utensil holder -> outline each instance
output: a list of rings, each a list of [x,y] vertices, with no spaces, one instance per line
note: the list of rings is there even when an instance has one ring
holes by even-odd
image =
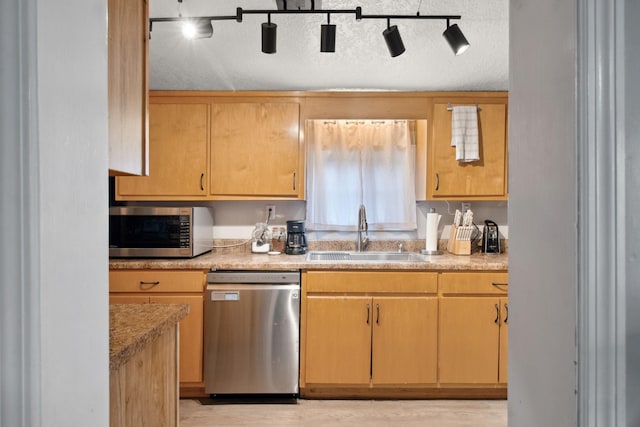
[[[453,254],[458,255],[471,255],[471,240],[457,240],[459,230],[457,225],[452,225],[451,229],[451,233],[447,245],[447,251]]]

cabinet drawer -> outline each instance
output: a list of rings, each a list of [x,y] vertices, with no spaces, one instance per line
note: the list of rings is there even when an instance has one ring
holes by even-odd
[[[347,292],[370,293],[437,293],[437,273],[423,272],[379,271],[343,271],[339,272],[325,271],[310,271],[303,274],[303,282],[307,292]]]
[[[202,271],[184,270],[113,270],[109,272],[109,284],[110,292],[203,292],[205,284],[205,273]]]
[[[506,295],[508,292],[508,273],[504,272],[481,272],[475,273],[442,273],[440,277],[440,289],[442,294],[486,294],[495,295],[493,294]]]

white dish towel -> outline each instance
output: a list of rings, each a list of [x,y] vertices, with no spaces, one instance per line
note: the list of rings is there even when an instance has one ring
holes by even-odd
[[[456,160],[463,162],[470,162],[480,160],[479,151],[478,123],[477,114],[477,106],[454,106],[452,110],[452,135],[451,146],[456,146]]]

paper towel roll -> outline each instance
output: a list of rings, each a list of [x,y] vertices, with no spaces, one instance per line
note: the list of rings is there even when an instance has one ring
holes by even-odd
[[[441,215],[434,213],[427,213],[426,220],[426,251],[437,251],[438,239],[438,228],[439,222]]]

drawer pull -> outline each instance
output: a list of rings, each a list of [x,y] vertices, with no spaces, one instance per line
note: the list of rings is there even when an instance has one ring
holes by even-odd
[[[367,312],[366,322],[367,326],[369,324],[370,312],[370,304],[366,304]]]
[[[496,323],[497,324],[500,318],[499,309],[499,305],[497,304],[495,304],[496,313],[496,317],[494,321],[494,323]]]
[[[147,289],[149,289],[160,284],[160,281],[140,281],[139,284],[140,288]]]
[[[508,286],[508,283],[504,283],[492,282],[492,286],[498,287],[503,286]]]
[[[376,320],[376,324],[379,324],[380,311],[380,307],[379,304],[376,304],[377,315]]]

